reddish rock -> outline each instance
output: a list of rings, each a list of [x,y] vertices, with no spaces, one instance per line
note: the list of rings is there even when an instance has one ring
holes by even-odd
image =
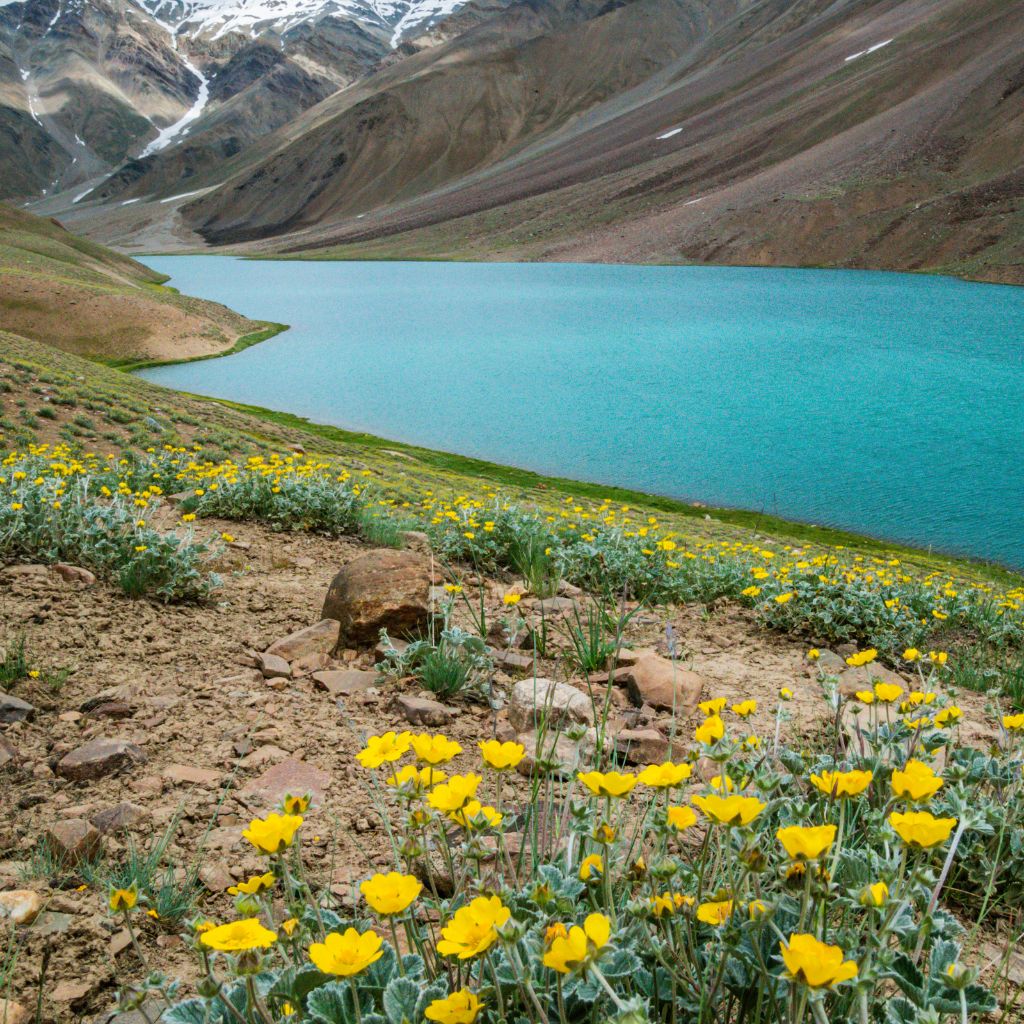
[[[99,718],[106,718],[116,720],[120,720],[134,716],[134,707],[124,702],[112,701],[101,704],[94,708],[89,713],[90,717]]]
[[[634,764],[644,765],[664,762],[669,757],[669,741],[658,729],[644,728],[642,729],[621,729],[615,736],[614,742],[616,751],[624,755],[626,760]],[[681,745],[677,740],[676,749],[680,749]]]
[[[163,769],[163,777],[175,784],[187,784],[205,786],[213,786],[219,784],[223,776],[222,772],[193,765],[179,764],[171,764]]]
[[[346,670],[327,670],[314,672],[312,677],[316,688],[327,691],[333,696],[346,696],[365,691],[377,685],[379,677],[376,672],[350,669]]]
[[[689,716],[698,705],[704,685],[704,679],[696,673],[683,668],[670,660],[655,654],[646,653],[635,660],[634,664],[616,674],[616,682],[626,682],[631,701],[638,707],[646,703],[657,709],[671,710],[680,718]]]
[[[222,892],[236,883],[225,860],[206,860],[201,866],[199,872],[199,878],[209,891],[215,893]]]
[[[108,775],[123,768],[145,763],[146,757],[143,751],[137,746],[125,740],[97,738],[73,750],[62,758],[56,766],[56,774],[73,781],[93,780]]]
[[[327,654],[319,652],[315,652],[303,655],[290,663],[292,678],[301,678],[310,675],[315,672],[330,668],[331,660]]]
[[[240,766],[244,768],[253,768],[284,759],[289,756],[288,752],[273,744],[265,744],[243,757],[239,762]]]
[[[93,586],[96,582],[96,576],[90,571],[84,568],[66,563],[56,563],[53,567],[54,570],[64,581],[77,583],[86,586]]]
[[[330,774],[306,762],[291,757],[265,770],[263,774],[247,783],[236,795],[244,804],[263,804],[270,807],[280,803],[286,795],[302,795],[308,792],[319,802],[333,781]]]
[[[322,612],[322,617],[337,619],[340,623],[339,644],[371,644],[377,641],[381,628],[399,636],[425,628],[430,620],[429,593],[431,582],[431,561],[424,556],[407,550],[377,549],[358,557],[340,570],[331,582]]]
[[[91,823],[104,835],[126,828],[144,819],[148,813],[142,806],[128,802],[122,802],[112,807],[101,810],[90,818]]]
[[[102,837],[98,829],[83,818],[69,818],[56,823],[49,828],[45,835],[44,840],[52,855],[65,865],[77,864],[84,860],[91,860],[99,853],[102,846]]]
[[[523,654],[510,650],[498,650],[493,653],[492,658],[496,665],[506,669],[520,672],[531,671],[534,665],[534,659],[531,655]]]
[[[449,723],[454,715],[453,711],[435,700],[406,695],[399,695],[395,702],[398,709],[404,716],[408,722],[414,725],[432,727],[440,727]]]
[[[319,653],[328,654],[337,644],[339,624],[337,620],[325,618],[313,625],[305,628],[276,641],[267,648],[266,654],[277,655],[289,662],[307,655]]]

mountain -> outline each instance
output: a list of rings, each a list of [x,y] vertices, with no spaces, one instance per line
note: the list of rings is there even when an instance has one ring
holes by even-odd
[[[275,326],[249,320],[221,305],[180,295],[174,289],[162,286],[166,278],[131,259],[73,235],[54,222],[19,211],[0,202],[0,322],[6,330],[77,355],[117,362],[192,358],[223,353],[247,337],[246,343]]]
[[[519,3],[438,48],[421,52],[330,97],[261,149],[257,160],[183,208],[184,221],[211,245],[261,241],[258,249],[341,255],[402,255],[486,258],[818,264],[944,270],[1024,284],[1024,5],[994,0],[721,0],[635,0],[615,5]]]
[[[0,197],[29,198],[83,187],[71,197],[79,203],[92,195],[96,185],[117,168],[120,188],[149,174],[154,187],[186,185],[198,171],[230,157],[322,99],[375,69],[409,38],[425,32],[458,6],[459,0],[141,0],[0,0]]]

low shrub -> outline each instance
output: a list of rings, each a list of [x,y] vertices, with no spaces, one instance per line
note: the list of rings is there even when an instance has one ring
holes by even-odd
[[[529,753],[521,744],[481,740],[479,769],[446,775],[462,746],[444,736],[390,732],[369,738],[357,757],[392,842],[393,870],[364,879],[356,906],[346,914],[308,879],[301,847],[305,818],[315,811],[308,796],[287,796],[279,812],[252,821],[242,835],[266,860],[266,871],[237,886],[237,919],[223,924],[196,917],[187,935],[203,971],[197,997],[176,1001],[160,1018],[170,1024],[227,1021],[250,1024],[295,1020],[326,1024],[382,1024],[615,1021],[761,1024],[840,1021],[919,1024],[981,1018],[998,1005],[971,954],[978,926],[967,932],[950,907],[957,878],[974,878],[969,907],[979,922],[984,906],[1020,907],[1024,716],[1002,716],[998,749],[983,751],[961,745],[959,709],[925,689],[910,693],[882,682],[847,701],[826,682],[822,693],[833,728],[820,750],[796,750],[749,728],[754,701],[707,700],[690,748],[677,760],[623,772],[576,735],[575,755],[548,759],[534,753],[529,799],[507,795],[507,776]],[[774,713],[778,724],[787,719],[785,690]],[[713,765],[701,780],[697,766]]]

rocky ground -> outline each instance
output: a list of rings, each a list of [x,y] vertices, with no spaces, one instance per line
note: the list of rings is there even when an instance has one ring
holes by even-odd
[[[167,859],[182,872],[202,854],[200,913],[223,920],[233,912],[227,887],[263,868],[240,836],[241,827],[290,791],[315,794],[306,837],[313,871],[343,905],[370,866],[390,863],[389,845],[372,812],[364,772],[352,759],[367,735],[395,728],[441,729],[464,746],[455,769],[477,768],[476,741],[494,735],[506,740],[529,729],[537,689],[549,693],[558,713],[589,725],[588,683],[568,660],[565,624],[579,595],[568,588],[543,604],[528,594],[509,609],[502,596],[524,590],[518,580],[456,575],[468,593],[484,589],[490,623],[546,620],[551,638],[546,658],[537,659],[495,625],[489,635],[499,667],[493,680],[505,706],[495,712],[480,698],[459,698],[439,705],[413,683],[377,681],[376,627],[385,621],[396,638],[446,598],[445,575],[424,550],[370,550],[351,540],[275,534],[257,525],[205,521],[204,526],[236,536],[222,566],[223,587],[206,607],[169,607],[129,599],[75,571],[19,564],[0,570],[0,647],[24,642],[29,665],[40,677],[17,682],[0,700],[0,932],[5,912],[19,921],[11,998],[34,1005],[40,970],[45,970],[41,1021],[105,1020],[120,981],[143,974],[126,932],[105,910],[106,895],[73,862],[82,855],[122,860],[131,842],[146,850],[167,828],[175,828]],[[668,737],[689,718],[697,700],[719,695],[758,700],[752,731],[769,734],[780,687],[794,690],[787,729],[811,738],[826,726],[817,665],[841,673],[842,686],[857,686],[863,669],[848,669],[838,653],[825,651],[816,666],[807,661],[805,644],[763,632],[744,609],[725,606],[641,609],[630,621],[612,689],[610,730],[626,761],[645,763],[668,756]],[[150,966],[189,979],[194,959],[172,927],[142,915],[140,941]],[[339,618],[348,641],[332,652],[339,624],[322,619],[331,579],[345,566],[326,610]],[[984,698],[964,693],[960,700],[968,723],[984,722]],[[596,699],[604,700],[607,673],[589,680]],[[966,741],[983,739],[983,725],[968,724]],[[455,620],[470,625],[457,603]]]

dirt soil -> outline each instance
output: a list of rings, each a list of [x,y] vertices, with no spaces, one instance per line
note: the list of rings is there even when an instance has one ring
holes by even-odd
[[[204,843],[202,913],[223,921],[234,911],[225,887],[264,868],[240,836],[241,827],[266,806],[254,782],[277,765],[318,775],[324,792],[308,816],[307,847],[314,879],[327,884],[342,906],[349,900],[353,881],[390,862],[388,843],[370,807],[363,770],[352,760],[366,735],[408,726],[393,701],[398,692],[417,692],[392,683],[337,701],[308,678],[263,680],[249,653],[316,621],[334,572],[366,549],[353,540],[276,534],[260,526],[207,520],[202,531],[231,531],[237,547],[224,556],[222,588],[207,607],[168,607],[129,599],[100,584],[67,582],[46,567],[0,569],[0,646],[24,636],[31,666],[46,675],[66,668],[71,674],[56,691],[39,680],[17,683],[13,692],[38,708],[34,720],[0,727],[0,735],[16,749],[19,763],[1,779],[3,818],[0,822],[0,890],[31,887],[45,898],[45,912],[26,930],[11,996],[33,1005],[44,950],[49,953],[42,1020],[55,1023],[103,1020],[114,1003],[118,982],[143,975],[125,933],[105,910],[105,892],[85,887],[71,870],[55,888],[33,873],[33,852],[46,829],[63,820],[87,819],[127,801],[138,816],[129,829],[143,849],[181,813],[180,827],[168,853],[172,864],[188,865]],[[752,725],[762,735],[768,734],[780,686],[794,690],[789,729],[810,739],[826,727],[816,674],[805,657],[805,645],[758,629],[746,610],[726,605],[706,610],[694,607],[643,610],[629,624],[628,643],[665,652],[669,625],[681,661],[705,677],[704,697],[757,698],[759,708]],[[127,739],[145,751],[146,763],[89,782],[68,782],[51,769],[66,752],[95,737]],[[140,915],[141,944],[150,965],[187,980],[194,977],[195,961],[174,930]],[[455,718],[444,731],[465,748],[453,766],[458,771],[478,768],[477,740],[493,735],[493,713],[480,702],[454,700]],[[583,684],[556,649],[556,657],[538,663],[537,675]],[[491,620],[501,616],[501,596],[517,583],[510,578],[485,580]],[[376,660],[372,648],[341,652],[340,666],[370,669]],[[960,701],[968,721],[983,719],[983,698],[965,693]],[[106,839],[107,854],[114,859],[125,851],[126,833],[113,831]],[[81,711],[104,690],[116,708],[105,711]],[[613,706],[626,708],[625,690],[615,687]],[[514,677],[498,671],[497,682],[508,687]],[[519,607],[528,615],[533,598],[525,597]]]

